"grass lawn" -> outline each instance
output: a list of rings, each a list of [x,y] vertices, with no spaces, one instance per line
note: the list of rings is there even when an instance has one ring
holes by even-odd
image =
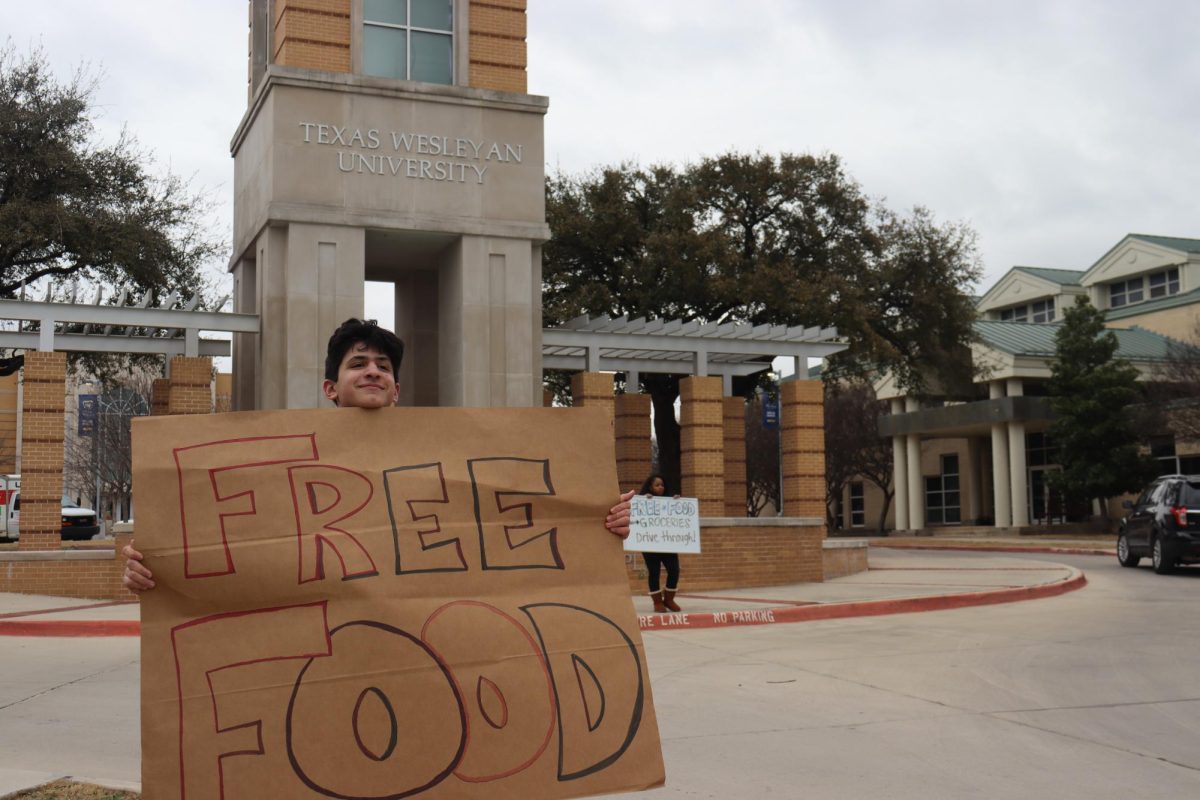
[[[21,792],[11,796],[13,800],[134,800],[140,798],[140,794],[127,791],[110,789],[90,784],[84,784],[66,780],[60,780],[43,786]]]

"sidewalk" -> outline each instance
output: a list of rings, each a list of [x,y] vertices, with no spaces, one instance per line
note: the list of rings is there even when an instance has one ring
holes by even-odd
[[[0,796],[71,774],[81,781],[122,788],[136,788],[139,769],[137,683],[139,604],[102,603],[57,597],[0,594],[0,667],[10,679],[0,689],[0,777]],[[1016,555],[895,549],[878,542],[871,545],[869,571],[824,582],[688,594],[685,573],[678,601],[684,610],[675,614],[654,614],[645,594],[633,598],[649,648],[671,640],[656,638],[655,631],[755,625],[953,608],[1053,596],[1084,586],[1083,572],[1062,564]],[[88,746],[59,746],[65,738]]]
[[[997,534],[958,534],[949,532],[928,536],[891,536],[866,538],[872,548],[947,550],[963,550],[1016,553],[1027,552],[1054,553],[1081,555],[1115,555],[1116,534],[1062,534],[1017,536]]]
[[[1081,587],[1086,582],[1083,574],[1071,567],[1001,554],[933,552],[944,548],[1017,550],[1012,540],[958,542],[947,538],[884,539],[871,541],[869,571],[824,582],[688,593],[685,573],[676,601],[684,610],[676,614],[654,614],[649,596],[633,597],[642,630],[724,627],[734,625],[755,625],[932,610],[1015,601],[1056,595]],[[135,603],[108,603],[47,596],[0,594],[0,636],[105,637],[139,635],[139,606]],[[1028,546],[1035,552],[1052,551],[1048,542]],[[1100,549],[1088,547],[1062,551],[1092,553]]]

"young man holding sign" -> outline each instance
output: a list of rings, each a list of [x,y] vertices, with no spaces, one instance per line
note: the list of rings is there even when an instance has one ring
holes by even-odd
[[[324,394],[339,408],[379,409],[394,406],[398,398],[398,375],[404,348],[402,341],[392,332],[372,322],[352,318],[343,323],[333,334],[328,342],[323,387]],[[143,563],[143,555],[133,547],[132,542],[122,550],[126,560],[123,583],[130,591],[139,592],[154,588],[153,573]],[[619,501],[608,513],[604,526],[613,534],[625,539],[629,533],[630,500],[635,493],[631,491],[619,497]]]

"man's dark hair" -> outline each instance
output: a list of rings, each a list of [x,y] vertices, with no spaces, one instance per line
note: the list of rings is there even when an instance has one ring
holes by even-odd
[[[392,363],[393,378],[398,381],[398,374],[403,355],[404,346],[402,341],[392,332],[381,327],[373,321],[365,321],[352,318],[347,320],[338,327],[329,339],[325,364],[325,378],[331,381],[337,382],[339,367],[347,352],[357,344],[362,343],[386,355]]]

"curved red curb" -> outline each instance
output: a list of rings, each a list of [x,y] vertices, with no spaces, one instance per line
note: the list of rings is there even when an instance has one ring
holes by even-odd
[[[739,611],[665,614],[638,614],[640,630],[664,630],[682,628],[709,628],[811,621],[951,609],[1022,601],[1056,596],[1082,588],[1087,582],[1085,574],[1073,569],[1073,575],[1061,581],[1037,586],[1008,588],[978,592],[885,600],[822,604],[796,605]],[[0,620],[0,636],[63,637],[108,637],[140,635],[140,622],[135,620]]]
[[[1055,583],[1026,587],[1011,587],[1003,589],[959,594],[885,600],[781,607],[743,611],[639,615],[640,630],[666,630],[678,628],[708,628],[809,621],[951,609],[1014,602],[1056,596],[1082,588],[1087,582],[1085,574],[1076,570],[1074,575]]]
[[[73,637],[99,637],[136,636],[140,635],[140,622],[135,620],[11,620],[0,620],[0,636]]]

